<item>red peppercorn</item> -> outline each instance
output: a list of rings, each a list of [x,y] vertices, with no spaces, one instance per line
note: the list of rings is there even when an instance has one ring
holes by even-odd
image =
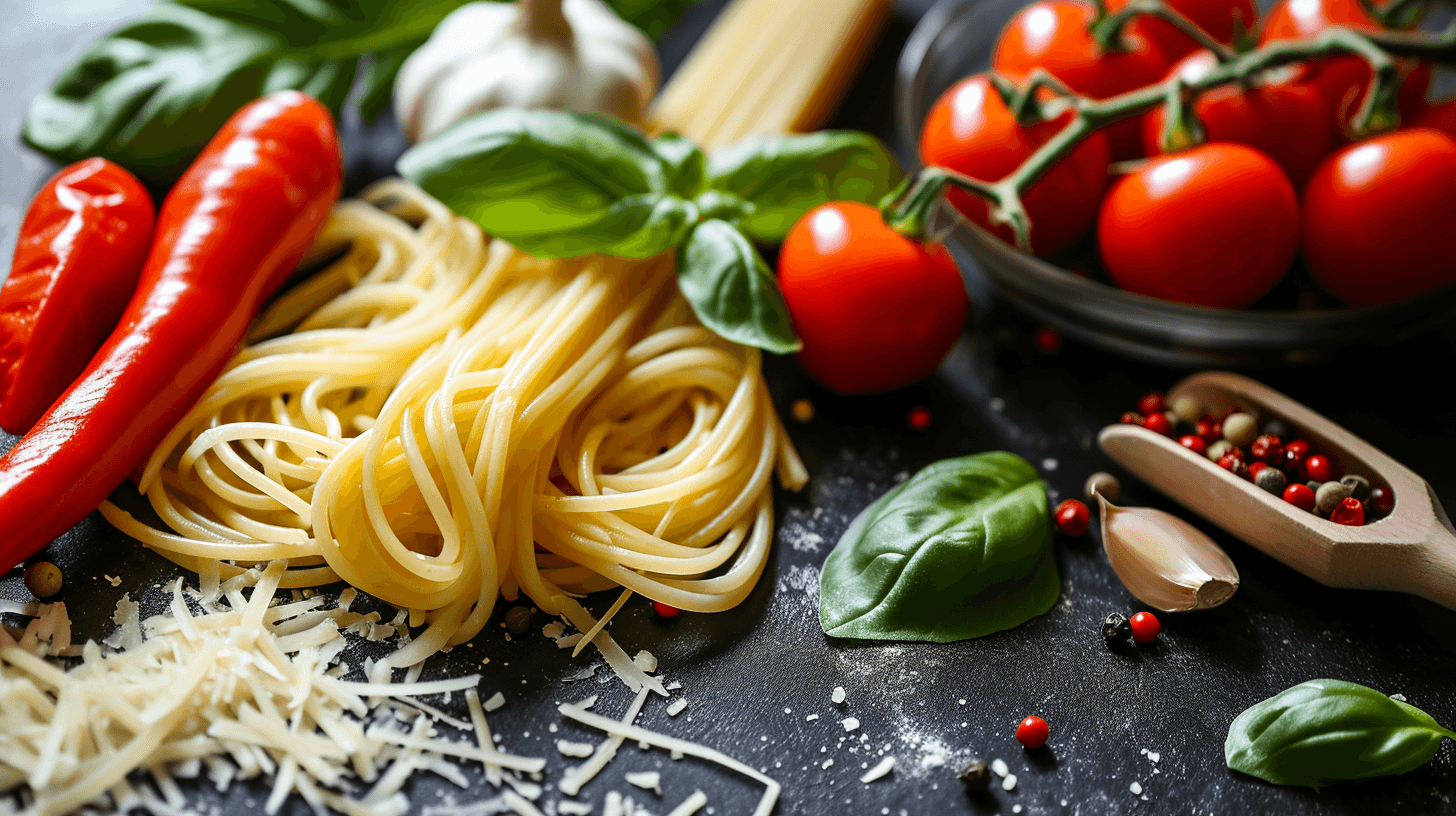
[[[1040,748],[1046,744],[1049,734],[1048,724],[1040,716],[1032,715],[1023,719],[1016,728],[1015,737],[1023,746],[1029,749]]]
[[[1137,643],[1144,644],[1153,642],[1161,632],[1161,625],[1156,616],[1149,612],[1143,611],[1135,614],[1128,620],[1131,627],[1133,640]]]
[[[1207,449],[1207,442],[1199,436],[1195,435],[1184,435],[1178,440],[1181,445],[1198,454],[1204,454]]]
[[[1267,463],[1276,462],[1283,456],[1284,448],[1282,441],[1278,436],[1266,434],[1256,438],[1250,445],[1250,455],[1256,460]]]
[[[652,608],[657,615],[664,618],[671,618],[677,616],[681,610],[677,608],[658,601],[652,601]]]
[[[1173,426],[1164,413],[1153,413],[1145,416],[1143,426],[1155,432],[1166,436],[1171,434],[1173,430]]]
[[[1248,465],[1248,475],[1251,480],[1256,480],[1259,472],[1270,466],[1262,462],[1257,462],[1257,461]]]
[[[1328,459],[1322,455],[1315,454],[1307,457],[1304,462],[1303,467],[1306,479],[1312,481],[1325,482],[1330,480],[1332,471],[1331,465]]]
[[[1233,449],[1221,456],[1217,462],[1218,466],[1227,470],[1237,476],[1247,478],[1249,473],[1247,465],[1244,463],[1241,455],[1234,453],[1238,449]]]
[[[1059,531],[1066,535],[1076,537],[1084,535],[1089,527],[1090,519],[1089,509],[1083,502],[1073,499],[1069,499],[1060,503],[1056,508],[1055,519]]]
[[[1060,335],[1056,330],[1049,327],[1044,327],[1037,330],[1033,336],[1033,344],[1037,351],[1046,354],[1054,354],[1060,349],[1062,340]]]
[[[1138,411],[1144,415],[1164,412],[1167,408],[1164,394],[1162,392],[1154,391],[1142,396],[1138,402]]]
[[[1144,424],[1144,419],[1142,415],[1135,412],[1125,412],[1120,419],[1121,424],[1128,424],[1140,426]]]
[[[1282,498],[1287,502],[1307,512],[1312,511],[1315,505],[1315,493],[1305,484],[1291,484],[1283,490]]]
[[[1352,497],[1347,497],[1333,510],[1330,520],[1338,524],[1353,526],[1362,526],[1365,522],[1363,505],[1359,500]]]
[[[923,431],[929,428],[932,423],[932,417],[930,411],[926,408],[922,406],[916,406],[909,411],[907,415],[907,424],[912,430],[919,431]]]
[[[1369,498],[1369,508],[1376,517],[1383,517],[1388,515],[1394,510],[1395,499],[1391,491],[1383,487],[1372,487]]]
[[[1204,419],[1199,421],[1195,425],[1195,433],[1207,443],[1211,444],[1221,439],[1223,434],[1222,423],[1216,420]]]

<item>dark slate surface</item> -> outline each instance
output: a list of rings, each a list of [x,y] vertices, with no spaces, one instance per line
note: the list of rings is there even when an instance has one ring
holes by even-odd
[[[638,723],[722,749],[783,782],[779,814],[989,814],[1456,813],[1456,751],[1448,740],[1432,763],[1406,776],[1314,791],[1272,787],[1226,770],[1221,751],[1228,723],[1245,707],[1305,679],[1333,676],[1400,693],[1447,725],[1456,723],[1456,613],[1410,596],[1326,589],[1204,524],[1240,567],[1244,586],[1230,603],[1212,612],[1165,618],[1165,635],[1153,649],[1109,651],[1096,627],[1106,612],[1137,609],[1102,557],[1096,536],[1056,542],[1064,594],[1050,613],[1009,632],[951,645],[828,642],[816,623],[817,567],[854,515],[901,476],[938,458],[998,448],[1014,451],[1040,467],[1055,498],[1079,495],[1086,475],[1113,466],[1094,446],[1095,433],[1148,390],[1170,386],[1180,373],[1128,363],[1073,344],[1050,356],[1031,350],[1031,327],[992,302],[982,302],[968,334],[934,380],[894,395],[853,399],[834,397],[806,379],[790,359],[769,363],[770,382],[781,411],[798,397],[813,400],[817,415],[789,428],[814,476],[803,495],[779,495],[777,547],[759,587],[741,607],[724,614],[659,619],[637,598],[615,620],[611,632],[630,652],[649,648],[690,705],[670,719],[661,700],[651,700]],[[1400,346],[1370,349],[1326,367],[1255,374],[1343,424],[1431,480],[1437,495],[1456,504],[1456,439],[1447,387],[1456,337],[1449,331]],[[596,661],[586,654],[574,661],[539,634],[540,615],[531,634],[508,642],[498,626],[434,664],[427,676],[482,672],[482,698],[500,689],[510,702],[490,718],[506,749],[548,758],[548,784],[568,765],[553,747],[557,738],[595,742],[601,735],[560,721],[553,704],[600,692],[599,711],[618,715],[632,696],[602,667],[594,678],[568,682],[562,678]],[[24,204],[53,167],[18,143],[19,124],[29,98],[91,39],[138,4],[9,0],[0,30],[0,245],[7,257]],[[112,605],[126,591],[156,607],[173,569],[93,516],[46,551],[68,574],[67,599],[82,636],[104,635]],[[759,786],[711,765],[629,746],[580,796],[600,813],[606,790],[626,791],[651,813],[665,813],[697,788],[708,793],[713,814],[746,813],[757,799]],[[836,124],[891,134],[889,76],[922,2],[903,4]],[[386,171],[403,143],[392,123],[365,129],[349,122],[352,188]],[[409,788],[416,814],[443,804],[485,803],[475,813],[491,813],[494,793],[474,769],[469,791],[420,775]],[[971,756],[1004,759],[1019,781],[1014,790],[967,797],[953,770]],[[201,813],[245,813],[260,807],[266,789],[243,786],[223,797],[206,787],[188,786],[191,807]],[[676,63],[722,3],[715,0],[698,9],[662,47],[669,66]],[[1024,752],[1010,736],[1017,720],[1037,712],[1052,725],[1048,749]],[[662,769],[663,797],[630,788],[624,771]],[[1150,489],[1121,474],[1126,502],[1175,509]],[[890,778],[865,786],[857,777],[887,752],[899,760]],[[917,404],[931,409],[935,423],[923,434],[907,430],[904,414]],[[0,597],[26,597],[18,576],[0,578]],[[548,788],[539,804],[550,814],[561,794]],[[843,706],[829,701],[835,685],[847,690]],[[851,715],[861,724],[848,734],[840,722]]]

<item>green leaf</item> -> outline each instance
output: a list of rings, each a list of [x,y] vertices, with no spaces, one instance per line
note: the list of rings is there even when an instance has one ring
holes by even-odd
[[[233,112],[264,93],[283,88],[298,88],[318,97],[339,114],[357,73],[361,57],[379,54],[392,61],[422,43],[440,20],[467,0],[419,0],[407,4],[381,0],[190,0],[159,3],[138,19],[101,38],[31,104],[24,127],[24,141],[60,163],[96,155],[112,159],[157,186],[174,181]],[[371,82],[372,110],[379,110],[380,77]]]
[[[807,135],[754,137],[714,153],[709,162],[709,186],[736,195],[748,204],[748,213],[740,223],[752,239],[770,243],[781,241],[795,221],[806,211],[830,200],[851,200],[875,204],[900,180],[900,170],[886,147],[871,135],[851,131],[824,131]]]
[[[820,622],[827,635],[850,638],[947,642],[976,637],[1013,627],[1052,608],[1061,587],[1051,548],[1046,486],[1032,466],[1011,452],[990,452],[934,462],[874,502],[855,519],[826,560],[820,580]]]
[[[399,172],[463,216],[472,219],[486,231],[529,253],[553,257],[570,257],[598,252],[625,257],[648,257],[677,244],[697,217],[697,207],[668,193],[668,167],[642,135],[614,121],[584,113],[541,110],[500,109],[473,116],[406,152],[397,163]]]
[[[1358,684],[1336,680],[1322,679],[1303,682],[1245,710],[1231,724],[1225,746],[1227,767],[1277,784],[1316,787],[1339,781],[1406,773],[1428,762],[1437,752],[1444,736],[1456,739],[1456,735],[1419,709]]]
[[[625,20],[640,29],[654,41],[659,40],[678,22],[696,0],[607,0],[608,4]]]
[[[720,220],[712,219],[699,223],[679,249],[678,266],[679,288],[702,323],[721,336],[733,341],[781,354],[797,351],[803,346],[793,331],[787,307],[770,271],[750,241],[732,226]]]
[[[370,60],[364,76],[364,93],[359,103],[360,117],[367,122],[372,122],[389,109],[392,101],[394,85],[398,74],[404,62],[415,49],[416,45],[412,44],[374,54]]]
[[[669,133],[655,138],[651,143],[652,148],[666,165],[668,179],[667,186],[673,193],[685,199],[691,199],[702,193],[706,186],[706,157],[700,148],[690,140],[677,134]]]

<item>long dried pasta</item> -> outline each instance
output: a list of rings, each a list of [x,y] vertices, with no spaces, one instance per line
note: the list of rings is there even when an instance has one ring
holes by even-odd
[[[622,586],[682,609],[719,612],[742,601],[764,568],[772,533],[771,473],[796,490],[807,476],[771,406],[756,351],[723,340],[697,324],[675,285],[671,257],[634,261],[597,257],[564,261],[531,258],[493,240],[406,181],[387,180],[336,208],[311,256],[343,255],[287,294],[258,320],[251,342],[147,462],[139,487],[168,530],[154,528],[108,503],[102,511],[114,525],[188,569],[231,575],[254,563],[286,557],[285,588],[343,580],[399,606],[426,611],[430,626],[390,662],[404,666],[476,634],[488,619],[496,597],[524,591],[544,612],[559,614],[561,596]]]

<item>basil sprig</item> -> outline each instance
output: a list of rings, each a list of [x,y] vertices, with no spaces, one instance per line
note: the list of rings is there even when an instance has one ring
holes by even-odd
[[[778,241],[798,217],[813,207],[835,198],[877,202],[898,179],[898,168],[880,143],[869,135],[849,132],[761,138],[728,149],[710,162],[690,140],[672,134],[650,139],[618,123],[586,113],[510,109],[474,115],[403,154],[397,170],[457,212],[526,253],[549,257],[573,257],[594,253],[633,258],[649,257],[676,248],[680,288],[703,324],[726,338],[779,354],[800,349],[781,293],[751,240]]]
[[[935,462],[874,502],[854,520],[825,562],[820,579],[820,620],[825,633],[836,637],[947,642],[976,637],[1013,627],[1049,610],[1059,596],[1060,581],[1051,550],[1046,486],[1030,463],[1008,452],[991,452]]]
[[[246,103],[269,92],[291,88],[309,93],[339,115],[357,79],[363,73],[359,112],[369,120],[388,109],[396,75],[405,58],[427,39],[442,18],[469,0],[187,0],[158,3],[140,17],[101,38],[30,105],[23,132],[26,143],[64,164],[99,155],[125,166],[150,183],[164,187],[176,178],[229,117]],[[685,10],[688,0],[609,0],[628,20],[658,37]]]
[[[1443,727],[1422,710],[1359,684],[1321,678],[1296,685],[1243,711],[1231,724],[1225,747],[1227,767],[1277,784],[1316,787],[1339,781],[1406,773],[1428,762],[1437,752],[1443,738],[1456,739],[1456,732]]]

